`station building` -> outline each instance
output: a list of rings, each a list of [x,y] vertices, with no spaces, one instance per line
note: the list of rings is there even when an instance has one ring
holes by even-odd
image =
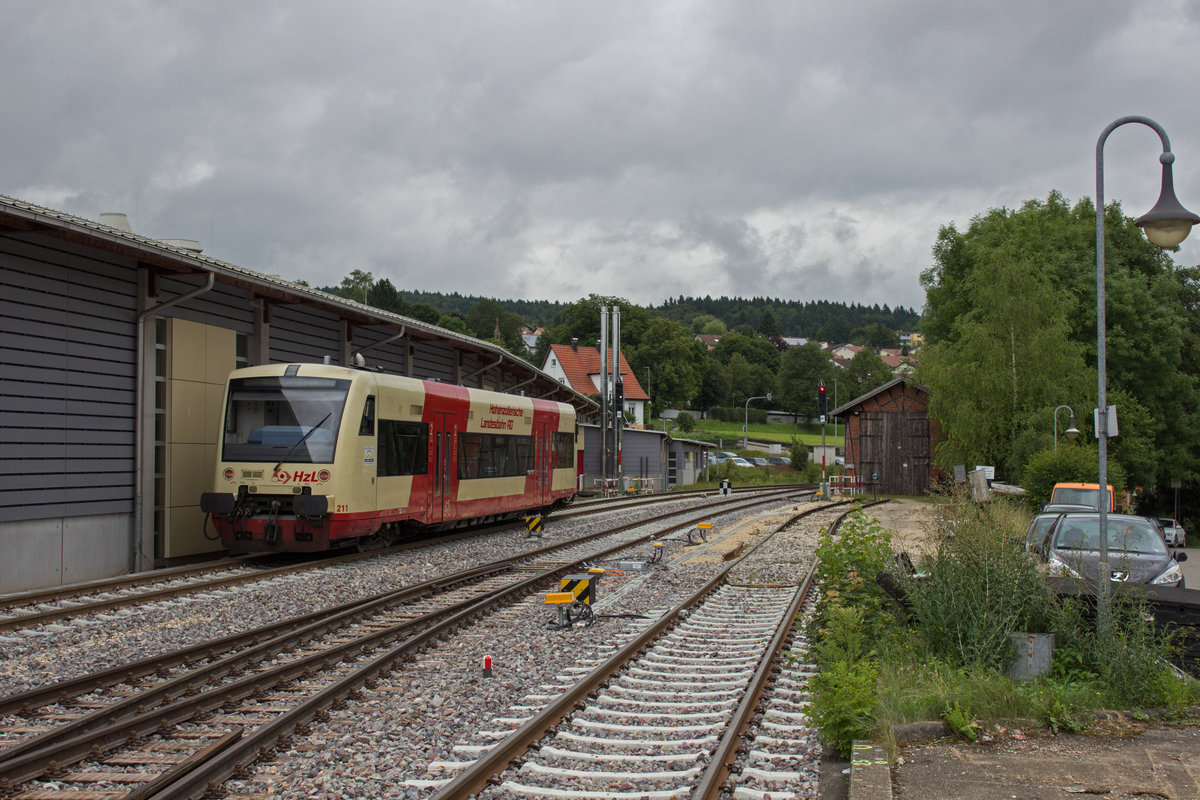
[[[198,502],[213,476],[226,376],[235,367],[282,362],[350,363],[355,354],[393,374],[568,402],[586,419],[599,411],[590,399],[496,345],[204,256],[196,241],[152,239],[132,232],[124,215],[107,215],[98,223],[0,195],[0,541],[0,593],[89,580],[166,565],[216,551]]]

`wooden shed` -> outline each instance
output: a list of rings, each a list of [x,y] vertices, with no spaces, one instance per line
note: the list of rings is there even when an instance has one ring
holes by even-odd
[[[845,422],[845,467],[848,485],[858,486],[864,491],[886,494],[922,495],[942,474],[933,461],[934,427],[927,415],[929,390],[905,377],[899,377],[835,409],[832,414]]]

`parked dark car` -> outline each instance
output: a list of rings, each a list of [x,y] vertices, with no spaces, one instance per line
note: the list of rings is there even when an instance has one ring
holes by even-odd
[[[1111,513],[1107,518],[1107,543],[1111,581],[1183,588],[1184,578],[1179,563],[1187,559],[1187,553],[1169,550],[1156,522],[1146,517]],[[1050,575],[1097,580],[1099,572],[1099,513],[1068,512],[1059,514],[1040,514],[1035,518],[1026,535],[1026,548],[1045,562]]]
[[[791,466],[791,459],[783,456],[771,456],[766,459],[771,465],[784,466]]]

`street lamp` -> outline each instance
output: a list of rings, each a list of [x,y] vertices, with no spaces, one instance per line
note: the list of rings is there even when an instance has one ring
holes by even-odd
[[[1104,233],[1103,148],[1107,138],[1116,128],[1129,123],[1138,123],[1151,127],[1159,136],[1164,150],[1158,158],[1162,166],[1162,180],[1160,197],[1151,211],[1135,220],[1135,224],[1142,227],[1148,239],[1159,247],[1174,247],[1185,239],[1192,227],[1200,221],[1200,217],[1184,209],[1176,198],[1173,189],[1172,165],[1175,158],[1165,130],[1153,120],[1140,116],[1128,116],[1117,119],[1104,129],[1096,144],[1096,209],[1097,362],[1098,386],[1096,437],[1098,441],[1099,573],[1098,624],[1102,637],[1108,634],[1111,590],[1107,530],[1107,517],[1110,501],[1107,491],[1107,464],[1108,410],[1106,392],[1105,240]]]
[[[757,399],[764,399],[771,400],[772,396],[770,392],[765,395],[749,397],[746,402],[745,406],[744,431],[744,438],[743,449],[748,449],[748,407],[750,402]]]
[[[1073,410],[1068,405],[1059,405],[1054,410],[1054,454],[1057,455],[1057,438],[1058,434],[1057,423],[1057,412],[1062,409],[1066,409],[1070,412],[1069,427],[1063,432],[1070,440],[1074,441],[1079,437],[1080,432],[1075,426]]]

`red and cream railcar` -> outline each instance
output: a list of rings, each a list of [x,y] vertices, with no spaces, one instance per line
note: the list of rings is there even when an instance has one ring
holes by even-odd
[[[576,493],[582,442],[577,434],[575,410],[567,404],[322,364],[277,364],[235,370],[227,382],[224,423],[218,449],[214,491],[202,495],[202,509],[210,514],[224,546],[231,551],[314,551],[387,539],[416,530],[437,531],[475,521],[519,516],[532,511],[546,511],[570,502]]]

